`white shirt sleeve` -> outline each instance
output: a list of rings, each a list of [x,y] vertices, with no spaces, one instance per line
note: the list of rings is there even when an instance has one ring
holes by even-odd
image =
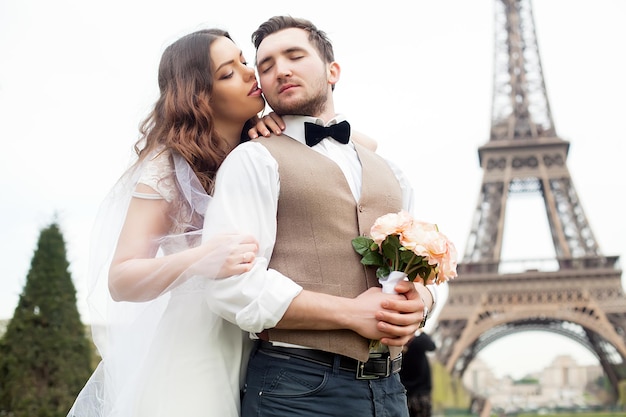
[[[276,232],[276,218],[279,189],[279,180],[277,163],[265,147],[260,144],[251,142],[240,145],[231,152],[221,166],[217,174],[215,191],[206,213],[203,234],[203,241],[221,233],[235,233],[252,234],[259,242],[259,251],[253,267],[250,272],[224,279],[213,280],[208,287],[207,299],[211,309],[216,313],[247,331],[258,332],[275,326],[284,314],[294,297],[300,293],[303,288],[287,277],[274,270],[268,270],[267,266],[274,247]]]
[[[387,163],[393,172],[399,183],[401,190],[403,199],[402,204],[402,208],[413,215],[414,205],[414,193],[413,188],[410,183],[408,179],[402,170],[396,165],[392,161],[385,159]]]

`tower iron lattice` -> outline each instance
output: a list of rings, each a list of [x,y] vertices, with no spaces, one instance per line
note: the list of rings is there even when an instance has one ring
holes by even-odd
[[[438,346],[436,356],[453,374],[462,375],[469,364],[484,347],[505,336],[527,330],[541,330],[563,335],[583,345],[597,357],[616,395],[619,381],[626,379],[626,297],[622,288],[618,256],[603,256],[585,214],[566,163],[570,143],[557,136],[545,86],[530,0],[495,0],[495,47],[491,130],[488,142],[477,150],[483,174],[478,201],[464,256],[458,268],[459,278],[450,284],[447,302],[440,315],[433,334]],[[543,198],[556,258],[548,261],[536,259],[515,263],[520,272],[509,272],[512,266],[501,259],[507,199],[515,193],[535,193]],[[531,218],[521,218],[519,222],[533,222]]]

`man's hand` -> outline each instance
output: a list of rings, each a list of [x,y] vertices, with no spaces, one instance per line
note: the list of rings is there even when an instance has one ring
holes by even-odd
[[[405,281],[398,284],[395,289],[399,294],[384,294],[379,287],[370,288],[354,299],[356,315],[350,321],[350,328],[362,336],[370,339],[379,340],[384,344],[392,346],[402,346],[410,340],[418,329],[423,316],[423,303],[419,293],[412,282]]]
[[[424,299],[431,300],[429,291],[420,283],[415,283],[407,281],[401,281],[395,286],[395,291],[402,295],[402,297],[385,299],[381,304],[382,310],[376,314],[376,319],[378,320],[377,329],[386,334],[392,335],[392,337],[381,337],[381,343],[392,346],[401,346],[407,343],[414,335],[418,329],[424,315]]]

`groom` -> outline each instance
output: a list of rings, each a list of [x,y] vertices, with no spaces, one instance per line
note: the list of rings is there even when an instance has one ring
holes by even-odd
[[[267,101],[275,112],[283,117],[286,125],[283,135],[259,139],[238,146],[226,158],[217,175],[214,198],[207,211],[205,237],[220,232],[252,233],[259,240],[259,255],[251,272],[219,282],[212,305],[219,314],[256,335],[257,341],[249,363],[241,415],[311,416],[328,415],[384,415],[407,417],[406,397],[398,373],[401,363],[400,347],[411,339],[435,301],[434,293],[419,283],[400,282],[395,289],[400,295],[381,294],[373,270],[361,266],[359,255],[352,249],[351,238],[368,233],[376,218],[384,214],[412,209],[412,190],[402,173],[374,153],[353,143],[349,137],[350,127],[343,117],[335,113],[332,92],[340,74],[340,67],[334,60],[332,46],[325,34],[308,21],[287,16],[276,16],[262,24],[253,35],[261,84]],[[370,355],[369,339],[376,339],[389,346],[388,352]]]

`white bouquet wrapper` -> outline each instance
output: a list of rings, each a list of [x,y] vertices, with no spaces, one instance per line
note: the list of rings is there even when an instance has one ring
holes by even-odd
[[[407,274],[401,271],[391,271],[389,275],[385,278],[379,278],[379,282],[382,286],[382,292],[388,294],[396,294],[395,289],[394,289],[398,282],[407,279]]]

